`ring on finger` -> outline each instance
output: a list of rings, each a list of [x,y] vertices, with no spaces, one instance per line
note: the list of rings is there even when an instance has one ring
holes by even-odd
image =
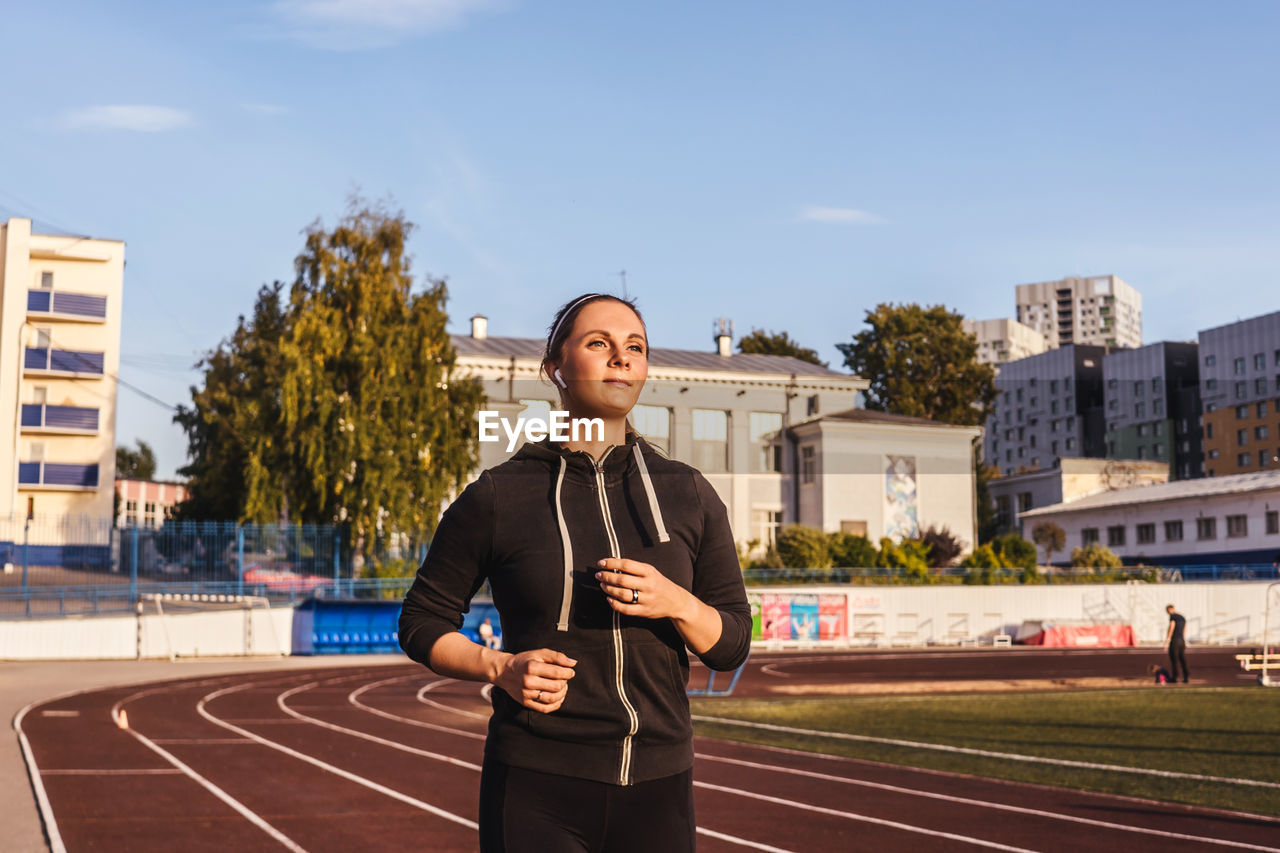
[[[632,598],[631,603],[636,605],[639,601],[639,589],[632,589]]]
[[[543,691],[539,690],[534,702],[538,703],[542,703],[542,699]]]

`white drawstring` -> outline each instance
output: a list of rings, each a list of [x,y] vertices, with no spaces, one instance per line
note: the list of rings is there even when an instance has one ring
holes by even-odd
[[[568,630],[568,623],[572,594],[572,584],[573,562],[571,542],[561,502],[561,490],[567,466],[565,458],[561,456],[559,462],[559,470],[555,490],[555,506],[564,558],[564,571],[561,607],[556,630],[564,632]]]
[[[636,458],[657,532],[659,542],[665,543],[670,541],[670,537],[665,527],[663,519],[652,482],[644,460],[639,441],[633,444],[633,451]]]

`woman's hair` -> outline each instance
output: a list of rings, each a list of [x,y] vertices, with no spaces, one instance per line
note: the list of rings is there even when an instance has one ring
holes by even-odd
[[[542,368],[544,372],[549,361],[561,361],[563,347],[580,312],[588,305],[601,300],[613,300],[629,307],[644,326],[644,320],[636,305],[635,298],[624,298],[606,294],[592,293],[580,296],[564,305],[558,310],[550,327],[542,362]]]

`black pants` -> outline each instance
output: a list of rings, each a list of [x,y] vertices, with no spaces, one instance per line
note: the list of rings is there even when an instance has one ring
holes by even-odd
[[[1182,680],[1185,684],[1189,679],[1189,673],[1186,660],[1186,643],[1182,640],[1175,640],[1170,642],[1168,651],[1170,660],[1171,680],[1176,683],[1179,679],[1179,667],[1181,667]]]
[[[479,838],[481,853],[652,853],[692,853],[695,848],[695,824],[692,793],[692,771],[625,787],[512,767],[486,758],[482,769],[479,808]]]

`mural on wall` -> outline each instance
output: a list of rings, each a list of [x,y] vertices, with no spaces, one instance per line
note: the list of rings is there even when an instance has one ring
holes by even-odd
[[[919,534],[917,503],[916,459],[912,456],[885,456],[885,516],[884,535],[898,541],[908,538],[916,538]]]

